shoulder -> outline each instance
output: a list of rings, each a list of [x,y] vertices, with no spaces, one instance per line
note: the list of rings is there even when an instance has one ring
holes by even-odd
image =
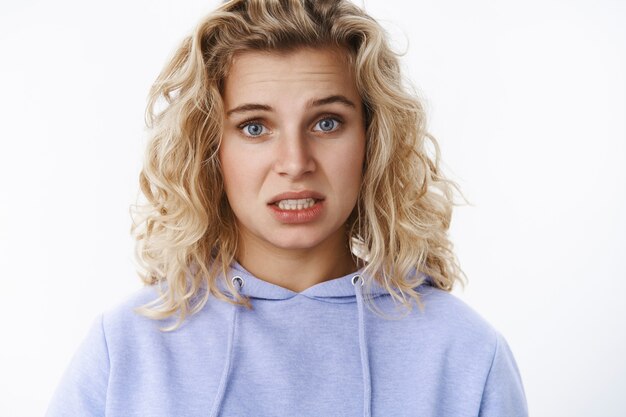
[[[465,335],[468,337],[475,337],[492,339],[495,343],[496,332],[495,328],[482,316],[473,308],[457,296],[449,292],[432,287],[428,287],[420,291],[422,295],[423,308],[418,314],[429,320],[431,320],[440,327],[445,328],[457,335]]]
[[[163,331],[174,326],[178,320],[178,314],[174,314],[167,319],[155,319],[142,314],[138,309],[158,300],[160,294],[157,286],[146,286],[131,294],[121,302],[112,308],[105,311],[102,315],[102,327],[104,335],[110,354],[114,355],[121,352],[126,356],[129,352],[172,343],[178,343],[189,344],[199,337],[216,337],[222,332],[229,317],[229,311],[227,303],[212,297],[201,310],[192,315],[188,315],[174,331]]]
[[[138,313],[137,309],[157,299],[159,295],[157,288],[153,286],[146,286],[130,294],[124,299],[112,307],[106,310],[102,314],[102,326],[106,334],[110,334],[124,329],[135,328],[135,329],[148,326],[154,321]]]
[[[496,329],[484,318],[465,302],[455,295],[445,291],[428,286],[423,286],[418,289],[422,306],[415,306],[406,316],[399,320],[381,321],[376,329],[388,340],[404,340],[405,347],[402,352],[422,356],[428,356],[431,362],[445,362],[446,366],[460,367],[473,370],[478,374],[486,375],[497,350],[500,336]],[[390,297],[384,297],[391,303]]]
[[[418,289],[422,305],[414,308],[409,315],[416,322],[433,330],[442,335],[466,341],[483,342],[491,342],[495,346],[497,335],[496,329],[482,316],[473,308],[457,296],[449,292],[429,286],[423,286]]]

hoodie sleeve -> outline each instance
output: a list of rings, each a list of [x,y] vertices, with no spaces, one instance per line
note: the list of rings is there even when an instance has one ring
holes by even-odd
[[[45,417],[81,416],[86,417],[104,416],[109,372],[109,357],[103,325],[103,318],[101,315],[92,326],[88,334],[75,354],[64,374],[54,394]]]
[[[528,412],[526,398],[519,371],[512,353],[504,337],[499,333],[497,333],[495,350],[493,359],[483,393],[480,409],[479,417],[499,417],[503,416],[512,417],[528,417]]]

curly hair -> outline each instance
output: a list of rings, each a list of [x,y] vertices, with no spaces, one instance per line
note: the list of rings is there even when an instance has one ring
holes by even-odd
[[[139,273],[146,284],[159,285],[160,297],[138,310],[154,320],[178,316],[177,327],[186,317],[202,309],[211,295],[225,301],[252,308],[249,300],[235,291],[228,279],[224,281],[235,298],[230,297],[218,288],[217,279],[228,270],[236,255],[238,240],[235,218],[226,198],[218,153],[222,134],[223,86],[234,54],[248,51],[289,51],[305,47],[319,48],[332,47],[346,51],[354,71],[357,88],[364,106],[366,123],[366,149],[363,179],[356,206],[346,223],[351,251],[365,267],[364,272],[388,290],[391,296],[410,310],[414,299],[421,307],[417,287],[428,277],[434,287],[449,291],[457,281],[465,282],[447,234],[452,212],[454,192],[458,187],[440,173],[438,142],[426,131],[424,107],[403,81],[398,56],[389,47],[384,29],[361,9],[346,0],[230,0],[200,21],[193,34],[184,40],[151,88],[146,115],[150,136],[143,168],[140,175],[140,185],[147,202],[134,213],[135,220],[132,231],[137,240],[137,256],[144,271]],[[372,284],[366,280],[366,295]]]

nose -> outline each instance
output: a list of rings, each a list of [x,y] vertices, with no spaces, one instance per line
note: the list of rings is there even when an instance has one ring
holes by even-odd
[[[316,167],[315,161],[311,146],[306,135],[294,132],[292,134],[286,135],[282,135],[277,142],[276,157],[274,167],[275,171],[280,175],[292,179],[298,179],[303,176],[314,171]]]

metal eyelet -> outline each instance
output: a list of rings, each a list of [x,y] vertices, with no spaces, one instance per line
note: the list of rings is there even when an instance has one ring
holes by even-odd
[[[234,276],[231,281],[232,281],[233,285],[239,288],[240,289],[242,288],[245,282],[240,276]],[[238,285],[234,284],[238,281]]]
[[[360,280],[362,287],[364,284],[364,282],[360,275],[356,275],[354,276],[353,276],[351,281],[353,286],[357,283],[356,282]]]

